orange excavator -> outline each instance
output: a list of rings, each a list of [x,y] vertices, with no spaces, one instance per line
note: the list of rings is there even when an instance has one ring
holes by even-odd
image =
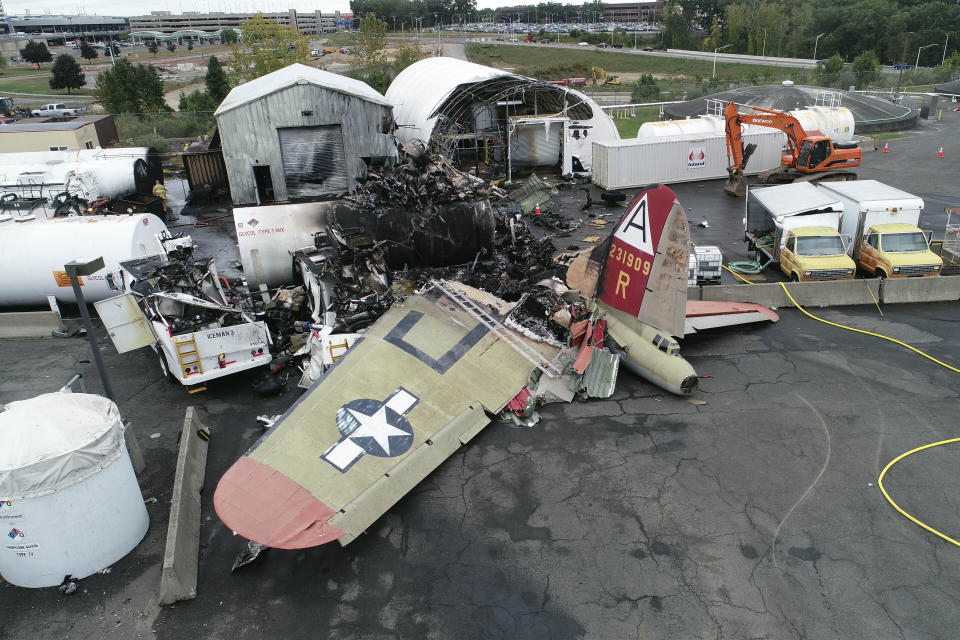
[[[786,134],[790,152],[782,156],[780,167],[761,173],[758,178],[759,184],[779,184],[803,181],[814,182],[856,180],[857,174],[847,169],[861,165],[861,150],[857,144],[838,144],[818,131],[806,132],[796,118],[787,113],[756,107],[749,107],[759,113],[741,114],[733,101],[726,105],[724,112],[727,149],[729,161],[728,178],[724,186],[724,192],[732,196],[745,197],[747,183],[743,171],[757,145],[751,144],[744,146],[742,138],[742,125],[748,124],[779,129]]]

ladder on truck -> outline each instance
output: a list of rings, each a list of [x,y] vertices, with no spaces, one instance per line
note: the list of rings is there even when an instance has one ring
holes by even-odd
[[[480,323],[522,355],[550,378],[561,375],[562,371],[518,336],[504,326],[466,295],[445,281],[432,280],[431,284],[456,303]]]
[[[174,341],[176,351],[178,360],[182,373],[185,378],[194,373],[203,373],[200,357],[197,348],[196,339],[194,335],[190,335],[188,339],[181,341]],[[196,371],[188,371],[188,368],[196,366]]]

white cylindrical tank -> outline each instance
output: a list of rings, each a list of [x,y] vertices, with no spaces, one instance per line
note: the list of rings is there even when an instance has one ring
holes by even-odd
[[[0,575],[10,583],[24,587],[44,587],[60,585],[66,575],[81,579],[109,566],[133,550],[148,530],[149,519],[124,440],[124,429],[116,404],[101,396],[58,392],[8,404],[0,414],[0,515]]]
[[[669,120],[646,122],[641,125],[637,134],[637,138],[650,138],[670,136],[692,135],[700,135],[712,133],[724,133],[725,127],[724,118],[713,115],[704,115],[699,117],[680,120]]]
[[[805,131],[819,131],[839,143],[849,143],[853,137],[855,123],[852,112],[845,107],[832,108],[819,106],[787,112],[799,120]],[[696,118],[681,120],[668,120],[643,123],[637,132],[637,138],[648,138],[672,136],[687,136],[696,137],[711,133],[725,133],[725,122],[722,117],[713,115],[703,115]],[[765,128],[746,124],[743,131],[755,131]],[[786,144],[785,133],[783,139]]]
[[[92,302],[119,294],[110,281],[120,284],[119,263],[134,258],[162,253],[159,236],[168,231],[165,223],[152,214],[63,217],[16,222],[10,219],[0,222],[0,274],[0,306],[45,305],[49,294],[62,302],[75,302],[75,296],[64,269],[65,263],[80,259],[104,258],[105,268],[82,279],[85,301]]]
[[[821,106],[814,106],[803,109],[788,112],[799,120],[805,131],[819,131],[837,143],[848,143],[853,139],[855,122],[852,112],[847,107],[839,107],[833,108]]]

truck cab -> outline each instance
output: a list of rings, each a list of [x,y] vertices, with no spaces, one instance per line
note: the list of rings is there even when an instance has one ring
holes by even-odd
[[[845,280],[854,278],[855,264],[847,254],[841,235],[837,230],[827,226],[794,227],[787,232],[780,254],[780,268],[791,280],[798,281]]]
[[[893,223],[873,225],[867,230],[865,239],[860,251],[858,266],[864,271],[875,276],[896,278],[935,276],[940,274],[942,267],[942,259],[931,251],[926,237],[920,229],[910,224]]]

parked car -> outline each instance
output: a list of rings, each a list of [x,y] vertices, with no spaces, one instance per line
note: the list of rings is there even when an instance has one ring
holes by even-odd
[[[603,42],[596,44],[597,49],[598,48],[606,48],[608,47],[607,43]]]
[[[651,47],[644,47],[640,50],[647,52],[651,52],[655,50]]]
[[[542,44],[549,44],[550,42],[550,40],[545,38],[543,39],[541,39],[540,42]]]
[[[86,107],[71,108],[62,103],[46,104],[39,108],[31,111],[31,116],[38,117],[73,117],[78,116],[86,111]]]
[[[499,41],[505,41],[505,38],[503,37],[499,37],[499,36],[494,40]]]
[[[621,49],[623,48],[623,44],[621,43],[616,43],[611,46],[616,49]]]
[[[587,42],[581,42],[577,44],[580,47],[588,47],[591,45]]]
[[[898,63],[894,65],[894,69],[900,70],[901,69],[906,70],[911,69],[915,67],[915,65],[908,63],[902,62],[904,63]]]

